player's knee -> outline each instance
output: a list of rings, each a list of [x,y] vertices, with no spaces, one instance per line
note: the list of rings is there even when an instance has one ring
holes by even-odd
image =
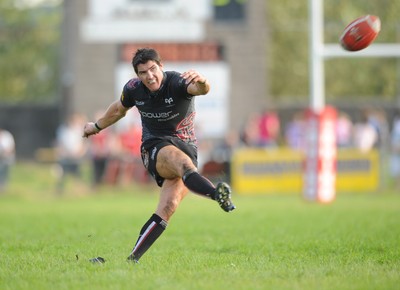
[[[194,172],[197,172],[197,169],[191,160],[189,159],[182,163],[181,170],[181,175],[184,179],[185,177],[185,175],[189,175]]]

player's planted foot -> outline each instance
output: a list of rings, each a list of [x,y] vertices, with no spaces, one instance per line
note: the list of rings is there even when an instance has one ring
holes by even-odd
[[[130,262],[137,264],[140,262],[135,258],[133,254],[132,254],[127,257],[127,261]]]
[[[217,185],[214,198],[218,203],[223,210],[227,212],[233,211],[236,208],[234,204],[232,203],[231,198],[231,190],[230,186],[226,183],[222,182]]]

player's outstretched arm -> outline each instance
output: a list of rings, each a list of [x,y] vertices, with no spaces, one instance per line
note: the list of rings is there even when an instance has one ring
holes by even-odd
[[[188,93],[192,95],[204,95],[208,93],[210,89],[210,86],[206,78],[194,70],[190,70],[188,71],[181,74],[181,75],[186,81],[189,85],[187,88]]]
[[[115,123],[126,115],[127,111],[131,108],[127,108],[123,106],[120,100],[117,100],[111,104],[106,111],[102,117],[100,118],[95,122],[89,122],[85,124],[83,131],[83,137],[88,137],[95,134],[99,133],[102,130],[110,126]]]

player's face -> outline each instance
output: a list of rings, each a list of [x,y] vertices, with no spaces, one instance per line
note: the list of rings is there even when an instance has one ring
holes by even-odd
[[[138,72],[137,74],[139,78],[147,88],[151,91],[156,91],[160,88],[163,78],[163,76],[162,65],[158,65],[156,62],[152,61],[148,61],[148,62],[144,64],[140,64],[137,66]]]

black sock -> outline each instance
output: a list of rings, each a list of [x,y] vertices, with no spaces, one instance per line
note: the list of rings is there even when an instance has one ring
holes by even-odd
[[[167,222],[157,215],[153,214],[149,220],[145,223],[140,232],[140,234],[135,246],[130,255],[129,259],[138,261],[141,257],[152,245],[159,237],[163,232],[167,226]]]
[[[189,170],[188,171],[187,170],[182,178],[182,179],[186,187],[193,192],[214,199],[215,193],[215,188],[213,184],[206,178],[200,175],[197,171]]]

